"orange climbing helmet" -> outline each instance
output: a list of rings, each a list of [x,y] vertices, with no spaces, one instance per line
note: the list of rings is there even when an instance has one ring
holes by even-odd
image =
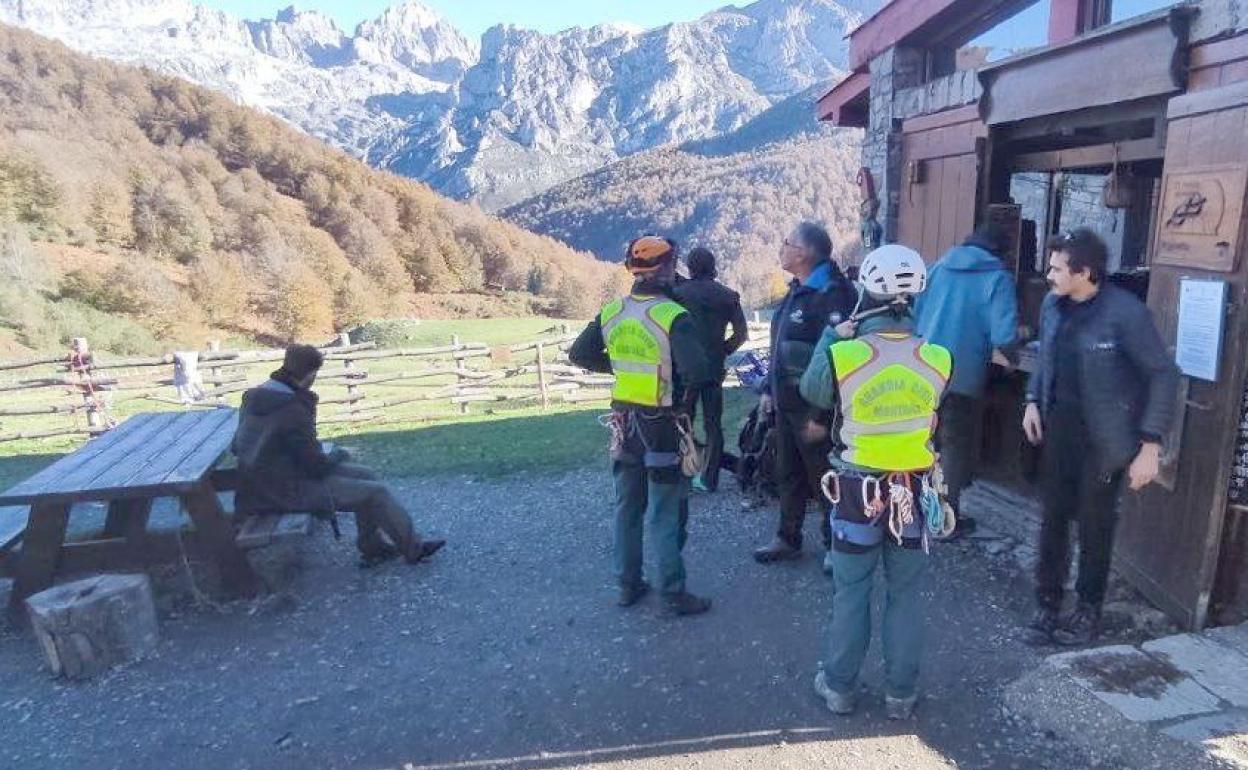
[[[634,275],[642,275],[652,273],[673,262],[676,256],[676,243],[670,239],[654,235],[644,235],[630,242],[626,250],[625,268]]]

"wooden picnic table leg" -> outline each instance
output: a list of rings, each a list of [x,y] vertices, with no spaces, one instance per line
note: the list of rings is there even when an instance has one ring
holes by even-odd
[[[24,600],[30,596],[52,586],[61,551],[66,535],[71,503],[35,502],[31,508],[20,554],[15,570],[15,578],[11,589],[9,611],[20,613]]]
[[[128,499],[114,500],[110,502],[103,535],[105,539],[125,537],[132,542],[136,541],[146,529],[153,503],[151,498],[144,499]]]
[[[236,544],[233,529],[212,485],[204,484],[194,490],[183,495],[182,501],[194,524],[199,538],[219,567],[225,589],[231,595],[243,597],[253,596],[258,592],[259,580],[247,559],[245,553]]]

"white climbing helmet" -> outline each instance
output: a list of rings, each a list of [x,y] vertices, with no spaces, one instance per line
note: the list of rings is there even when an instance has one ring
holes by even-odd
[[[869,294],[881,299],[898,299],[919,294],[925,290],[927,279],[926,265],[919,253],[908,247],[896,243],[876,248],[864,258],[859,270],[858,281]]]

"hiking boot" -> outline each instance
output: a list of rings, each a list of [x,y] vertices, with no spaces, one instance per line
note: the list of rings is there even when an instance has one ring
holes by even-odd
[[[644,580],[634,584],[620,584],[619,597],[617,603],[619,607],[631,607],[648,594],[650,590],[650,585]]]
[[[401,553],[390,544],[380,541],[376,541],[365,547],[360,547],[360,558],[358,564],[361,569],[371,569],[398,557]]]
[[[1027,644],[1037,646],[1052,644],[1054,640],[1053,636],[1059,625],[1059,614],[1057,608],[1041,607],[1036,610],[1031,619],[1024,628],[1025,635],[1024,639]]]
[[[777,536],[767,547],[756,550],[753,555],[756,562],[763,564],[798,559],[801,555],[801,549],[790,544]]]
[[[889,696],[885,696],[885,707],[887,718],[896,721],[906,721],[913,718],[915,709],[917,702],[917,696],[913,696],[906,698],[896,698]]]
[[[426,559],[434,554],[438,551],[446,544],[446,540],[422,540],[419,544],[412,549],[406,556],[407,563],[412,564],[416,564]]]
[[[829,711],[835,714],[843,716],[852,714],[855,709],[855,699],[852,693],[840,693],[832,690],[826,681],[825,674],[821,668],[815,677],[814,684],[815,691],[824,701]]]
[[[977,528],[977,521],[973,517],[965,516],[957,516],[955,528],[949,535],[935,538],[938,542],[952,542],[968,536],[974,533]]]
[[[1064,646],[1076,646],[1088,644],[1095,640],[1099,634],[1101,615],[1099,607],[1080,603],[1073,613],[1063,621],[1053,633],[1053,640],[1058,644]]]
[[[664,596],[665,613],[670,616],[679,617],[703,614],[711,608],[712,604],[710,599],[697,596],[687,592]]]

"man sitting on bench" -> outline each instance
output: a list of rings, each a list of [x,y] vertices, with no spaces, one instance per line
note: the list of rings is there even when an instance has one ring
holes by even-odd
[[[237,516],[306,513],[327,516],[342,510],[355,513],[362,567],[370,567],[400,555],[412,565],[440,550],[445,540],[423,540],[415,531],[406,511],[387,486],[368,468],[347,462],[348,454],[340,448],[324,453],[316,433],[317,395],[310,390],[323,363],[323,354],[312,346],[296,345],[286,349],[283,363],[267,382],[244,393],[238,428],[231,447],[238,460],[239,474],[235,505]]]

